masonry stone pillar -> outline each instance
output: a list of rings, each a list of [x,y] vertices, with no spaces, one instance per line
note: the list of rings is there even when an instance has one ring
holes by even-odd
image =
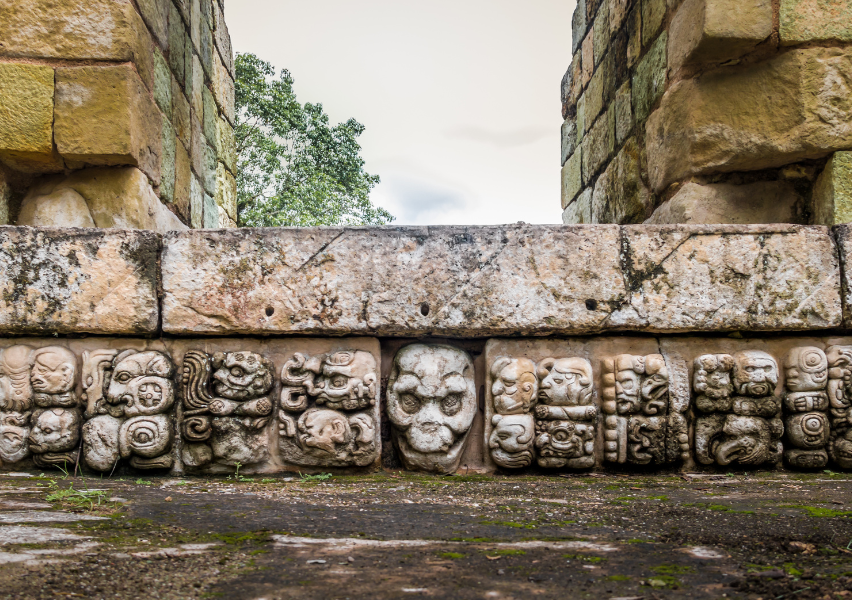
[[[234,145],[234,60],[220,0],[24,0],[0,5],[0,223],[20,225],[114,227],[167,231],[188,228],[236,226],[236,159]]]
[[[834,224],[852,221],[852,158],[852,59],[852,5],[846,1],[779,0],[579,0],[573,19],[573,61],[562,82],[562,204],[564,223],[767,223]]]

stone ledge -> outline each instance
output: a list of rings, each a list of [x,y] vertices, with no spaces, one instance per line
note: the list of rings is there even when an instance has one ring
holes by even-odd
[[[577,335],[611,331],[639,331],[667,333],[749,330],[778,332],[841,327],[840,269],[834,241],[828,228],[787,225],[712,226],[533,226],[521,225],[479,227],[328,228],[191,231],[165,235],[162,259],[163,293],[163,332],[177,334],[279,334],[413,336]]]
[[[60,229],[0,226],[0,332],[5,334],[38,333],[148,334],[157,332],[159,313],[157,294],[159,235],[148,231],[81,229]]]

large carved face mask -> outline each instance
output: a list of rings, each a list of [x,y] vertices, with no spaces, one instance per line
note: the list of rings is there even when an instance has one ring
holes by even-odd
[[[272,386],[273,369],[271,363],[265,358],[253,352],[237,352],[235,353],[218,353],[213,356],[212,363],[215,370],[213,374],[213,388],[216,395],[230,400],[243,401],[262,396],[269,392]]]
[[[141,415],[152,415],[166,412],[174,403],[174,391],[171,379],[174,374],[174,368],[169,358],[161,353],[153,351],[143,352],[127,351],[117,356],[114,362],[114,368],[107,395],[109,403],[115,405],[124,404],[125,415],[129,417]]]
[[[742,351],[734,355],[735,369],[735,383],[737,393],[748,396],[757,397],[769,396],[773,394],[778,381],[778,367],[773,357],[763,351]]]
[[[396,357],[388,388],[388,415],[399,432],[400,449],[407,464],[419,468],[449,473],[457,468],[463,446],[477,409],[472,361],[466,352],[449,346],[431,346],[416,344],[402,348]]]

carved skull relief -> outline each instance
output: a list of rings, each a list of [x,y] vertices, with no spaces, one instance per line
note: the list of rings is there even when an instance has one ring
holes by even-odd
[[[407,468],[442,473],[451,473],[457,470],[477,408],[472,360],[466,352],[450,346],[415,344],[403,348],[396,354],[388,386],[388,415],[394,427],[395,440]]]
[[[273,408],[269,394],[273,385],[273,367],[271,362],[257,353],[246,351],[213,354],[212,358],[203,352],[191,351],[185,354],[183,366],[183,418],[181,426],[184,442],[182,457],[184,464],[190,467],[203,467],[213,463],[230,466],[257,464],[268,458],[268,426]]]
[[[724,466],[734,463],[744,465],[774,464],[779,461],[783,450],[780,440],[784,430],[780,417],[780,400],[773,395],[779,379],[777,364],[772,356],[762,351],[742,351],[732,355],[703,355],[695,360],[693,386],[698,395],[695,405],[698,413],[695,424],[695,451],[697,460],[703,464],[716,464]]]
[[[140,469],[164,469],[173,467],[174,418],[172,414],[175,398],[173,379],[175,370],[171,359],[163,353],[155,351],[140,352],[129,350],[120,353],[114,350],[100,350],[83,354],[83,373],[87,421],[83,428],[83,454],[87,465],[96,470],[109,471],[115,468],[120,458],[129,459],[131,466]]]
[[[279,417],[279,454],[284,461],[295,465],[340,467],[349,466],[366,466],[378,459],[380,448],[378,407],[376,401],[378,390],[377,360],[368,352],[357,350],[343,350],[310,357],[297,352],[284,366],[281,373],[282,387]]]

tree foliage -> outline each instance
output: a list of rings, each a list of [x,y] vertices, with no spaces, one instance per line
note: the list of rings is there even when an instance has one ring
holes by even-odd
[[[380,225],[393,221],[392,214],[370,203],[369,192],[381,179],[366,172],[358,139],[365,127],[354,119],[332,126],[321,104],[299,103],[293,89],[293,77],[284,69],[276,79],[275,67],[252,54],[238,54],[236,58],[236,146],[238,157],[238,221],[240,226]]]

